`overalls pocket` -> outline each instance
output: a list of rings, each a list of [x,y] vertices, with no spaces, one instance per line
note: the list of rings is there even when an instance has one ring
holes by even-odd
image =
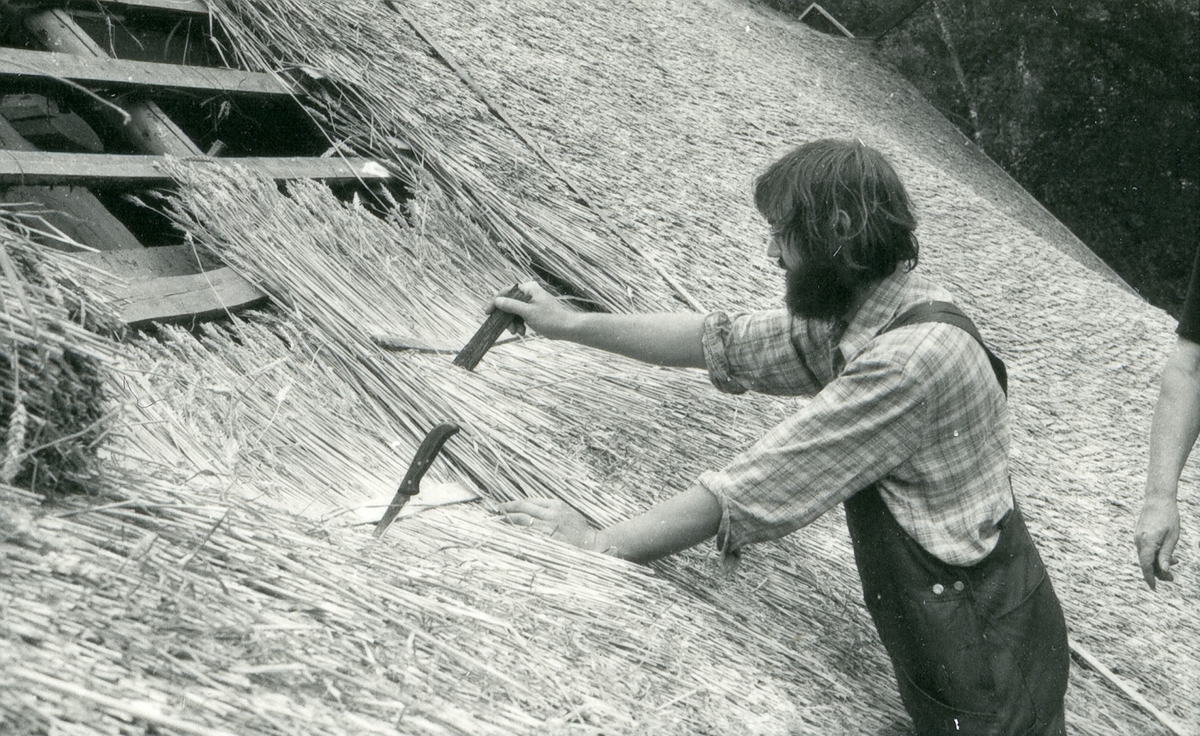
[[[986,622],[981,620],[969,585],[962,580],[950,578],[919,589],[901,592],[904,601],[897,601],[899,609],[908,608],[911,614],[904,617],[912,647],[905,661],[905,678],[924,698],[944,706],[948,712],[983,717],[996,715],[996,684],[992,650],[986,638]]]

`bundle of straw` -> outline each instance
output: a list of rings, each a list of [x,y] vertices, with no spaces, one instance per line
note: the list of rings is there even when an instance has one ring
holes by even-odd
[[[34,241],[39,233],[31,229],[28,221],[7,209],[0,209],[0,346],[0,423],[4,428],[0,466],[0,483],[15,484],[42,492],[80,490],[82,481],[94,473],[97,448],[107,430],[106,395],[104,387],[104,365],[116,348],[96,332],[116,323],[99,308],[85,308],[89,300],[47,249]]]
[[[531,265],[562,280],[581,297],[607,309],[622,310],[649,306],[666,307],[673,303],[662,277],[642,255],[621,242],[593,211],[579,202],[515,133],[491,116],[463,81],[449,72],[400,16],[382,5],[339,6],[286,0],[282,2],[214,4],[213,13],[230,33],[239,65],[247,69],[273,73],[288,72],[311,84],[314,77],[336,83],[336,92],[313,95],[304,103],[339,150],[349,150],[393,162],[407,178],[414,178],[413,163],[434,180],[458,210],[479,223],[501,252],[520,266]]]

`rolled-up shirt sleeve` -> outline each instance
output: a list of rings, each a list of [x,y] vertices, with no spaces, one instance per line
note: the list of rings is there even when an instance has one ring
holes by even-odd
[[[736,394],[751,391],[775,395],[813,395],[822,388],[820,383],[792,342],[791,337],[794,321],[785,309],[732,315],[716,311],[706,317],[702,341],[705,359],[711,382],[719,391]]]
[[[735,553],[748,544],[779,538],[809,523],[856,492],[877,481],[910,457],[922,442],[927,386],[894,362],[867,360],[858,362],[794,414],[770,430],[761,440],[720,470],[703,473],[696,482],[718,498],[723,512],[716,542],[724,553]]]

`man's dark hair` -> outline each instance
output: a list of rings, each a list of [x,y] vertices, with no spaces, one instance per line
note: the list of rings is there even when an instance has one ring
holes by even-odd
[[[817,267],[831,267],[848,283],[864,283],[888,276],[901,264],[911,270],[918,260],[918,242],[914,233],[916,222],[906,190],[890,163],[877,151],[856,140],[821,139],[801,145],[781,157],[754,181],[754,202],[783,246],[791,245],[804,260]]]

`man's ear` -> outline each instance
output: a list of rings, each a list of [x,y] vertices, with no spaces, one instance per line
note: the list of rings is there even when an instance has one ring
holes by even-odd
[[[849,214],[842,209],[838,209],[833,215],[831,225],[832,232],[840,239],[845,239],[849,236],[852,223]]]

